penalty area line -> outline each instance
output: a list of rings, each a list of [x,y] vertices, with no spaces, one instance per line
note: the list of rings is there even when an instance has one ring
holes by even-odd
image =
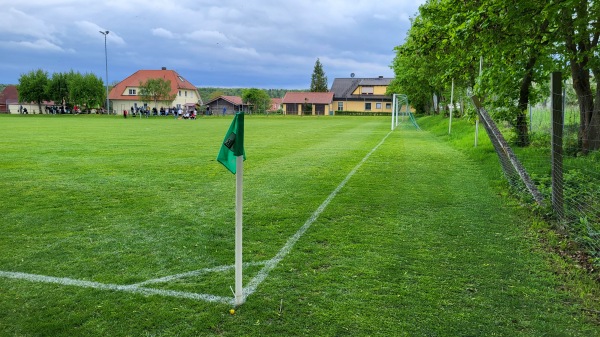
[[[366,154],[364,158],[355,166],[345,178],[332,192],[325,200],[306,221],[298,231],[288,239],[286,243],[274,257],[266,262],[264,266],[243,290],[243,302],[245,302],[246,298],[255,292],[259,285],[266,279],[268,275],[278,264],[285,256],[287,256],[295,244],[318,218],[325,209],[352,177],[369,158],[385,141],[393,131],[390,131],[370,152]]]

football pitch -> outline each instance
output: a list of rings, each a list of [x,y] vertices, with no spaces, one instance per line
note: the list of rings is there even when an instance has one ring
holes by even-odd
[[[78,335],[111,336],[284,335],[484,336],[599,335],[564,294],[533,239],[526,237],[524,212],[505,203],[477,164],[428,134],[405,124],[391,132],[389,117],[316,117],[246,116],[244,180],[244,290],[247,302],[230,315],[233,301],[235,177],[215,160],[232,117],[214,117],[184,120],[161,117],[136,119],[111,116],[0,116],[0,208],[2,215],[0,241],[0,334],[12,336],[55,336]]]

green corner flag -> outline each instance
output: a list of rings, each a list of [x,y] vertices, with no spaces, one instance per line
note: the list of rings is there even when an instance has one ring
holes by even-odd
[[[243,112],[236,113],[224,139],[217,158],[218,161],[225,166],[228,170],[234,174],[236,173],[236,156],[243,156],[244,160],[246,160],[244,148],[244,116]]]

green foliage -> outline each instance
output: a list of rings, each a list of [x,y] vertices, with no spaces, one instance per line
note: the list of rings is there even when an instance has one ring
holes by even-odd
[[[160,78],[149,78],[146,82],[140,83],[139,88],[139,94],[143,102],[154,102],[155,108],[158,103],[162,103],[170,105],[176,97],[176,93],[171,94],[171,81]]]
[[[70,100],[74,105],[78,105],[85,111],[89,112],[90,109],[100,107],[105,98],[105,88],[102,79],[94,74],[90,73],[82,74],[71,71],[67,76],[68,77],[69,95]]]
[[[69,91],[69,76],[73,76],[71,71],[71,74],[65,73],[53,73],[48,83],[46,90],[48,94],[49,98],[55,102],[55,104],[60,105],[69,103]]]
[[[56,105],[62,105],[63,103],[67,106],[77,105],[85,109],[89,112],[90,109],[99,107],[105,100],[105,89],[104,84],[101,78],[91,73],[82,74],[78,72],[71,71],[67,73],[55,73],[49,78],[47,72],[39,69],[20,76],[18,88],[19,94],[19,100],[25,102],[34,102],[38,103],[41,112],[41,102],[49,100],[53,100]]]
[[[498,109],[496,116],[510,123],[516,131],[518,144],[524,146],[528,144],[526,108],[547,98],[550,71],[571,71],[574,85],[580,102],[587,103],[580,106],[582,110],[581,132],[589,133],[588,139],[600,139],[600,128],[586,126],[600,111],[596,111],[599,104],[593,105],[594,95],[588,78],[591,72],[595,78],[600,74],[597,48],[600,29],[597,18],[600,11],[600,5],[594,1],[555,1],[535,0],[516,3],[511,0],[480,0],[474,1],[442,0],[427,2],[420,7],[404,43],[396,48],[396,56],[392,65],[396,75],[388,93],[402,93],[408,95],[417,112],[439,112],[440,107],[431,104],[433,94],[440,98],[442,110],[449,104],[449,88],[453,79],[455,84],[455,97],[473,93],[482,99],[489,110]],[[591,147],[600,147],[600,141],[590,141]]]
[[[271,99],[265,90],[253,88],[249,88],[251,89],[246,89],[242,90],[242,100],[243,102],[251,105],[251,111],[254,113],[265,113],[270,108],[271,104]]]
[[[317,59],[315,63],[311,79],[310,92],[328,92],[328,83],[327,78],[324,71],[319,59]]]
[[[19,102],[34,102],[38,104],[40,114],[42,110],[41,103],[49,99],[50,96],[47,91],[47,87],[49,80],[48,73],[41,69],[37,69],[26,74],[22,74],[19,79],[19,83],[17,87],[19,96]]]

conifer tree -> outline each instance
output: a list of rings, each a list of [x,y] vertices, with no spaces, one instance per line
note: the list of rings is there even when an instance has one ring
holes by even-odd
[[[321,63],[319,59],[317,59],[314,68],[311,80],[310,92],[328,92],[328,88],[327,77],[326,77]]]

